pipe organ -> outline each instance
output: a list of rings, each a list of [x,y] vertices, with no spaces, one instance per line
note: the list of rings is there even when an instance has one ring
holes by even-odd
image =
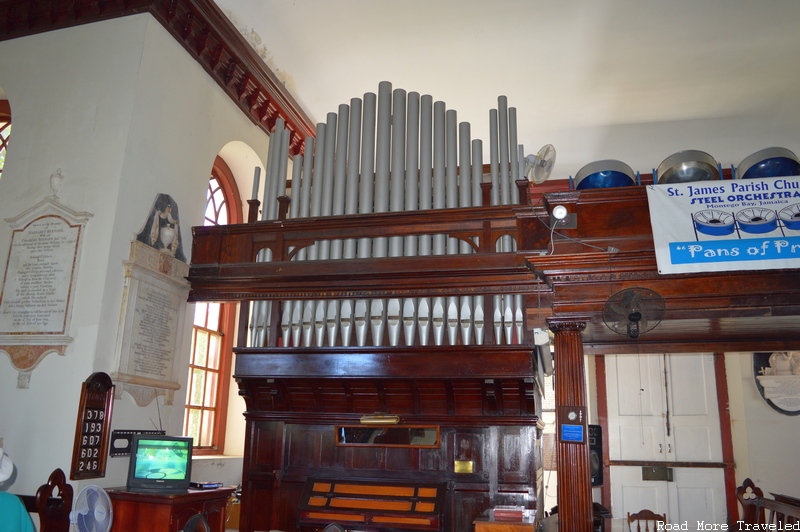
[[[516,110],[502,96],[490,114],[488,165],[484,165],[484,144],[445,102],[384,84],[328,115],[291,164],[291,199],[286,196],[289,137],[279,119],[271,139],[261,202],[253,197],[247,224],[194,228],[190,300],[240,301],[234,377],[246,402],[247,435],[243,473],[242,530],[307,530],[297,510],[319,502],[302,499],[312,478],[325,485],[335,478],[347,485],[447,485],[441,520],[433,518],[440,530],[471,530],[472,520],[494,505],[517,504],[541,513],[540,395],[533,337],[525,321],[525,308],[538,299],[541,286],[520,248],[546,250],[549,231],[540,221],[548,216],[545,205],[530,205],[516,134]],[[335,435],[378,412],[396,420],[407,437],[415,427],[433,427],[441,437],[436,445],[419,450],[408,444],[341,447]],[[363,519],[396,519],[371,513]]]
[[[370,93],[339,106],[338,113],[328,113],[326,122],[317,125],[315,138],[306,138],[304,155],[294,156],[289,219],[391,212],[478,207],[485,205],[481,185],[484,181],[483,142],[471,137],[470,123],[458,121],[456,112],[430,96],[393,88],[389,82],[380,83],[378,94]],[[299,347],[345,346],[482,345],[491,339],[498,344],[524,343],[523,302],[521,294],[497,294],[487,306],[483,295],[364,299],[298,300],[285,301],[280,311],[280,332],[271,340],[269,324],[274,305],[264,300],[252,302],[249,347],[276,345]],[[475,253],[475,243],[451,234],[320,240],[291,251],[293,261],[319,261],[362,258],[437,256]],[[517,204],[520,197],[516,182],[522,175],[516,137],[516,109],[508,106],[505,96],[498,97],[498,108],[490,110],[490,193],[487,203],[494,205]],[[278,119],[269,151],[262,203],[262,220],[278,219],[278,198],[286,192],[289,133]],[[515,235],[508,233],[496,242],[496,252],[516,251]],[[258,261],[272,261],[272,250],[261,250]],[[486,327],[493,327],[493,334],[486,337]]]

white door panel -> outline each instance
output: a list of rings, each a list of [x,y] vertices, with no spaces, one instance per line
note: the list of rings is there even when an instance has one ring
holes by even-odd
[[[660,458],[656,443],[664,439],[663,406],[664,396],[659,378],[660,355],[611,355],[606,357],[609,423],[609,456],[611,460],[650,460],[663,459],[663,453]]]
[[[633,513],[645,508],[650,509],[657,513],[664,513],[669,511],[669,498],[667,482],[659,482],[643,481],[641,477],[641,467],[627,466],[612,466],[610,470],[611,484],[611,514],[616,517],[626,517],[628,513]]]
[[[721,433],[719,426],[719,413],[717,404],[715,378],[712,354],[673,354],[666,357],[669,370],[667,380],[667,401],[670,406],[668,435],[673,441],[674,460],[685,461],[722,461]]]
[[[668,514],[670,521],[674,523],[688,523],[688,530],[695,530],[698,522],[713,523],[725,523],[726,514],[723,469],[701,468],[674,468],[673,473],[673,481],[671,488],[676,504],[671,504],[675,518]]]
[[[609,432],[609,457],[612,461],[629,460],[660,462],[721,462],[721,440],[713,358],[710,354],[650,355],[606,355],[607,396]],[[694,530],[698,521],[724,523],[726,513],[723,468],[673,468],[673,481],[642,481],[642,467],[626,466],[610,466],[612,515],[619,516],[645,508],[666,514],[671,523],[687,524],[689,530]]]
[[[618,426],[618,453],[619,457],[612,457],[611,460],[663,460],[663,445],[661,449],[662,454],[659,454],[659,448],[656,442],[662,440],[660,432],[656,434],[658,428],[651,426],[632,426]]]

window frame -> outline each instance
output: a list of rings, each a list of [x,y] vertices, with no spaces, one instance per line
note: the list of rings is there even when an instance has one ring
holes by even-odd
[[[195,446],[192,452],[196,455],[215,455],[224,453],[227,420],[228,400],[232,378],[233,350],[237,312],[237,303],[220,303],[219,330],[221,334],[220,343],[219,381],[217,389],[215,412],[215,425],[212,431],[212,446]],[[222,191],[224,200],[227,206],[228,224],[242,223],[243,217],[241,196],[232,172],[223,159],[217,156],[207,182],[207,188],[212,178],[216,179]],[[191,395],[191,370],[194,353],[192,352],[189,359],[189,370],[187,374],[187,393],[184,413],[183,434],[187,435],[187,422],[190,411],[194,409],[207,410],[207,407],[190,407],[189,403]],[[209,330],[203,327],[196,327],[193,320],[192,333],[192,347],[197,330]],[[203,211],[204,225],[211,225],[205,215],[210,201],[208,197]]]
[[[10,132],[12,121],[10,106],[10,102],[6,99],[0,99],[0,150],[4,149],[6,150],[5,159],[8,155],[8,141],[10,137]],[[0,177],[1,179],[4,167],[4,160],[2,165],[0,163]]]

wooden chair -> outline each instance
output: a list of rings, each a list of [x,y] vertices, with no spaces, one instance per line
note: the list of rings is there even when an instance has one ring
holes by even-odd
[[[64,472],[60,469],[56,469],[51,474],[47,483],[39,487],[35,496],[21,495],[19,497],[25,505],[28,512],[38,513],[40,522],[40,532],[69,532],[69,514],[72,508],[73,496],[73,487],[67,483]],[[57,489],[58,495],[53,495]]]
[[[632,532],[654,532],[657,530],[657,523],[667,524],[666,514],[657,514],[648,509],[644,509],[632,514],[629,511],[627,519],[629,530]],[[635,530],[631,525],[636,522],[636,526]],[[642,524],[644,524],[644,528],[642,528]]]

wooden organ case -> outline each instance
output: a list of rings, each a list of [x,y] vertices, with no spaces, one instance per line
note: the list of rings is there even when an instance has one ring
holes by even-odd
[[[516,253],[522,221],[547,217],[543,206],[532,208],[527,201],[528,181],[519,179],[519,160],[509,154],[508,109],[500,98],[499,141],[494,140],[490,176],[485,177],[480,141],[469,141],[469,124],[459,126],[461,159],[456,160],[456,116],[437,102],[381,84],[377,104],[377,136],[375,131],[375,95],[365,94],[363,127],[360,100],[342,108],[318,126],[316,139],[306,139],[305,156],[294,157],[291,208],[285,193],[285,164],[268,165],[261,220],[256,222],[259,201],[251,200],[249,224],[194,228],[190,301],[241,301],[234,376],[247,405],[241,530],[322,530],[301,521],[310,502],[303,488],[312,477],[317,485],[365,483],[381,487],[396,485],[445,486],[442,504],[420,506],[436,508],[435,528],[374,525],[388,520],[371,509],[369,530],[470,530],[474,519],[494,505],[520,505],[541,513],[542,474],[539,419],[541,390],[533,334],[525,319],[526,300],[535,299],[540,284],[522,254]],[[407,444],[346,446],[338,442],[335,426],[369,424],[375,417],[396,419],[398,426],[430,426],[439,429],[439,445],[420,448]],[[370,158],[362,152],[376,145],[374,178]],[[359,207],[351,206],[350,197],[361,194]],[[374,200],[363,192],[374,183]],[[270,161],[286,159],[285,155],[273,156],[271,142]],[[281,140],[281,123],[271,137]],[[362,153],[347,151],[361,142]]]

